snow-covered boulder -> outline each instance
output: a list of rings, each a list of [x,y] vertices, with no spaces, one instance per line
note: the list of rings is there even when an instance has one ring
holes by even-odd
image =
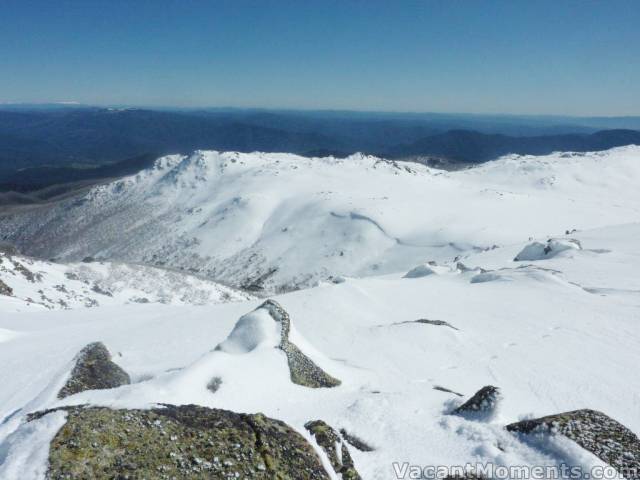
[[[582,247],[579,241],[575,239],[550,239],[545,243],[537,242],[533,242],[526,246],[517,255],[514,259],[514,261],[534,261],[552,258],[562,252],[569,250],[581,250]]]
[[[448,273],[452,270],[447,266],[439,265],[435,262],[431,261],[426,263],[416,266],[405,274],[403,278],[418,278],[425,277],[431,275],[439,275]]]
[[[274,319],[267,308],[262,306],[247,314],[242,316],[237,322],[226,340],[219,344],[215,349],[232,354],[241,354],[250,352],[258,348],[276,348],[280,346],[282,333],[282,327],[281,322]]]
[[[267,300],[255,310],[241,317],[236,324],[226,340],[219,344],[215,350],[233,354],[241,354],[248,353],[259,348],[278,348],[286,354],[292,382],[301,385],[313,388],[339,386],[341,382],[324,371],[312,360],[299,349],[289,338],[291,330],[291,320],[288,313],[280,304],[273,300]]]

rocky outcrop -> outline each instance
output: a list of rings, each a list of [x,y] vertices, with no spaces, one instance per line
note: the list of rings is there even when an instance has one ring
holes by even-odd
[[[58,394],[58,398],[62,399],[68,396],[87,390],[115,388],[130,383],[130,377],[124,370],[112,361],[111,356],[104,344],[100,342],[94,342],[84,347],[76,357],[74,366],[72,370],[69,378]]]
[[[490,418],[496,411],[498,404],[502,397],[498,388],[493,386],[485,386],[475,393],[471,398],[451,412],[453,414],[479,419]]]
[[[269,299],[262,304],[259,308],[267,309],[270,315],[281,326],[281,337],[279,347],[286,354],[292,382],[304,386],[314,388],[328,388],[337,386],[341,384],[340,380],[333,377],[320,368],[309,358],[294,344],[289,339],[289,335],[291,324],[289,315],[280,304],[273,300]]]
[[[508,431],[527,434],[541,432],[563,435],[572,440],[582,447],[613,467],[626,478],[633,478],[631,474],[640,472],[640,440],[637,435],[615,420],[600,412],[592,410],[584,409],[519,422],[511,424],[506,427]]]
[[[362,480],[355,467],[352,458],[346,445],[336,431],[322,420],[316,420],[305,423],[305,427],[313,436],[316,442],[323,450],[326,454],[335,472],[340,475],[343,480]]]
[[[54,480],[87,478],[95,479],[214,479],[247,478],[259,480],[328,480],[329,478],[312,446],[299,434],[284,423],[259,414],[251,415],[191,405],[175,406],[166,405],[149,410],[113,410],[101,407],[62,407],[67,413],[67,421],[52,440],[49,453],[47,479]]]

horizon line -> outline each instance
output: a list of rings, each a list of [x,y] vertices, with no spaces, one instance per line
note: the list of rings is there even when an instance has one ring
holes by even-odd
[[[0,101],[0,108],[13,106],[20,107],[53,107],[110,109],[167,110],[182,110],[186,111],[209,110],[265,111],[270,112],[295,112],[318,113],[340,113],[419,116],[423,115],[497,117],[551,118],[614,119],[640,118],[640,114],[587,114],[533,113],[476,112],[444,111],[374,110],[326,107],[322,108],[300,107],[228,106],[207,105],[199,106],[175,105],[164,105],[104,103],[87,103],[71,100],[60,101],[26,102],[16,101]]]

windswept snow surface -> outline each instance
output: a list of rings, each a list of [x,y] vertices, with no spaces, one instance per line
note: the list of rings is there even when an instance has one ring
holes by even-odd
[[[640,435],[640,393],[638,375],[640,335],[640,148],[629,147],[596,154],[504,158],[471,170],[447,174],[412,165],[410,169],[366,157],[337,160],[307,160],[287,155],[248,155],[200,153],[186,159],[171,157],[160,161],[156,169],[95,190],[75,210],[33,214],[29,218],[42,224],[11,238],[44,238],[37,228],[50,229],[58,256],[102,256],[149,255],[151,242],[162,240],[162,235],[198,235],[199,240],[179,251],[182,257],[211,255],[211,268],[241,257],[280,267],[271,284],[342,274],[339,283],[321,281],[316,287],[273,296],[289,313],[295,329],[291,338],[314,362],[343,383],[335,388],[307,388],[291,382],[285,353],[274,347],[280,333],[255,300],[198,306],[190,305],[132,304],[87,309],[0,313],[0,471],[7,480],[28,478],[12,474],[32,458],[33,478],[41,478],[44,446],[61,418],[37,424],[23,423],[27,412],[68,404],[93,404],[114,407],[149,407],[158,403],[195,404],[266,415],[283,420],[309,439],[304,423],[318,418],[361,438],[376,449],[370,453],[349,449],[364,480],[398,479],[392,464],[453,466],[489,462],[499,465],[600,465],[600,461],[565,438],[524,438],[507,432],[503,426],[516,420],[584,408],[599,409]],[[86,391],[58,401],[54,396],[79,349],[93,341],[103,341],[118,364],[131,374],[133,384],[110,390]],[[486,384],[500,387],[503,398],[496,415],[486,422],[448,414]],[[550,237],[563,244],[573,239],[583,246],[546,258],[514,262],[516,255],[535,240],[545,245]],[[407,272],[436,260],[438,273],[404,279]],[[238,263],[236,272],[216,269],[216,274],[245,281]],[[133,219],[117,235],[109,229],[125,218]],[[3,233],[11,225],[29,221],[15,217],[2,223]],[[434,323],[413,322],[418,319],[441,320],[456,328]],[[64,237],[75,218],[78,235]],[[212,378],[220,379],[218,391],[206,389]],[[132,209],[127,215],[116,213],[125,203]],[[182,208],[203,208],[189,217]],[[14,300],[0,295],[0,306]],[[442,389],[463,393],[464,399]],[[102,246],[89,250],[92,240]],[[140,207],[153,221],[138,213]]]
[[[92,190],[85,195],[58,204],[0,217],[0,239],[17,244],[25,254],[76,261],[86,257],[162,265],[196,272],[226,284],[281,291],[314,284],[331,276],[368,276],[407,270],[425,260],[443,261],[459,254],[516,242],[531,237],[562,234],[568,229],[582,229],[637,221],[640,210],[640,197],[637,193],[640,147],[630,146],[602,152],[582,154],[557,154],[541,157],[509,156],[466,171],[445,172],[410,163],[396,163],[358,154],[345,159],[300,157],[296,155],[199,151],[189,156],[168,156],[158,160],[153,168]]]

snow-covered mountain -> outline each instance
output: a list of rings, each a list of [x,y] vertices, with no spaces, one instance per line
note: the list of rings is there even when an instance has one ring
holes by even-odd
[[[197,305],[250,300],[252,296],[234,289],[180,272],[174,272],[163,269],[139,265],[108,262],[90,262],[63,264],[44,261],[12,254],[0,253],[0,293],[3,297],[0,303],[0,311],[29,311],[43,309],[64,309],[120,305],[132,303],[190,304]]]
[[[344,159],[304,159],[290,155],[198,152],[189,157],[164,157],[153,169],[92,190],[87,195],[62,204],[5,216],[0,223],[2,240],[16,243],[23,252],[66,261],[94,256],[98,262],[65,264],[2,256],[0,277],[19,294],[20,263],[52,285],[72,285],[79,292],[96,282],[120,300],[89,309],[14,312],[11,296],[0,297],[0,479],[41,479],[82,457],[81,465],[97,462],[113,476],[131,474],[131,468],[154,468],[160,478],[194,478],[275,478],[273,462],[258,463],[252,474],[240,473],[250,462],[199,453],[198,432],[183,449],[179,428],[165,419],[137,421],[142,412],[192,405],[241,414],[252,420],[257,412],[286,423],[309,446],[326,474],[280,477],[284,478],[384,480],[415,477],[415,467],[480,465],[530,467],[571,465],[590,475],[595,467],[640,466],[640,398],[637,375],[640,353],[640,146],[595,153],[503,158],[469,170],[448,172],[361,156]],[[271,300],[230,296],[235,302],[220,303],[213,292],[208,302],[176,301],[184,293],[210,288],[179,271],[114,263],[115,259],[160,264],[196,272],[237,285],[263,284],[267,291],[306,286],[312,287],[274,295]],[[107,366],[122,381],[60,393],[77,379],[82,348],[100,340],[113,356]],[[84,426],[82,412],[108,415],[79,405],[113,408],[128,420],[120,431],[114,419]],[[154,282],[169,274],[177,277],[163,286],[176,294],[165,304],[129,301],[136,295],[162,302]],[[138,429],[158,440],[141,448],[123,448],[118,442]],[[260,446],[281,444],[284,437],[261,437]],[[234,436],[224,454],[243,448]],[[323,448],[323,437],[338,453]],[[546,420],[543,416],[580,411]],[[126,276],[132,287],[118,287]]]
[[[86,257],[151,264],[185,270],[231,285],[267,291],[284,291],[313,285],[332,276],[367,276],[406,270],[420,260],[449,260],[460,254],[510,244],[527,238],[563,233],[566,229],[595,227],[637,220],[640,201],[637,191],[640,147],[632,146],[585,154],[558,154],[542,157],[506,157],[469,170],[445,172],[410,163],[398,163],[361,155],[344,158],[305,158],[288,154],[248,154],[199,151],[189,156],[170,156],[159,159],[152,169],[91,190],[88,194],[51,206],[3,216],[0,220],[0,239],[17,245],[25,254],[76,262]]]

